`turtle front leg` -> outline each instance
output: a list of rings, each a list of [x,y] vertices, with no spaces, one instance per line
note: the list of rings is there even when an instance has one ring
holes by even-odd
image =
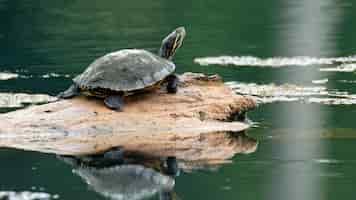
[[[121,95],[113,95],[106,97],[104,100],[105,105],[109,108],[113,110],[120,111],[122,111],[124,105],[123,96]]]
[[[178,88],[179,79],[177,75],[175,74],[171,75],[167,78],[168,85],[167,83],[167,92],[169,93],[173,93],[173,94],[177,92]]]

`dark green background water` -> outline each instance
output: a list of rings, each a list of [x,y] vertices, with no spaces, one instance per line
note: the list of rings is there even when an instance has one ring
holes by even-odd
[[[356,51],[356,6],[353,0],[280,0],[258,1],[232,0],[188,0],[174,1],[152,0],[141,1],[137,0],[124,1],[118,0],[97,1],[91,0],[65,0],[59,1],[37,0],[0,0],[0,71],[20,71],[34,78],[8,80],[0,82],[0,91],[7,92],[48,93],[53,95],[70,85],[70,78],[56,78],[44,79],[37,76],[48,73],[69,74],[73,76],[81,72],[94,59],[109,52],[124,48],[142,48],[157,52],[162,38],[174,28],[183,25],[187,28],[187,39],[174,59],[180,73],[188,71],[220,74],[227,81],[237,81],[263,83],[289,83],[308,84],[314,79],[329,78],[328,87],[356,93],[355,83],[341,83],[336,80],[356,80],[354,73],[320,73],[317,67],[298,67],[274,68],[203,66],[193,63],[195,57],[227,55],[250,55],[259,57],[300,56],[332,57],[354,55]],[[257,152],[247,155],[235,155],[232,164],[223,166],[216,171],[196,171],[192,173],[182,173],[176,180],[175,190],[181,199],[355,199],[356,171],[355,147],[356,143],[355,106],[332,106],[313,104],[289,103],[274,103],[261,106],[249,115],[251,120],[259,123],[258,127],[249,130],[247,134],[258,139],[260,143]],[[80,178],[72,174],[70,167],[52,156],[8,150],[0,150],[0,190],[11,190],[20,191],[43,187],[44,191],[53,194],[59,194],[61,199],[105,199],[88,188]]]

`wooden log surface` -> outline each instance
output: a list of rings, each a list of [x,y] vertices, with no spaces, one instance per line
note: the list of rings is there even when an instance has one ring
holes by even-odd
[[[130,152],[149,154],[156,156],[175,156],[179,159],[190,160],[213,159],[220,159],[224,157],[230,157],[235,153],[241,151],[241,146],[231,140],[231,138],[227,132],[240,132],[250,127],[245,123],[227,120],[236,113],[242,115],[247,111],[255,108],[256,104],[251,98],[237,95],[228,87],[224,85],[218,76],[206,76],[202,74],[186,73],[180,76],[181,83],[177,94],[167,94],[164,88],[148,93],[130,96],[125,99],[125,106],[123,112],[118,112],[107,109],[103,104],[102,100],[80,96],[69,100],[62,100],[47,104],[30,106],[28,108],[0,115],[0,147],[15,148],[64,155],[82,155],[99,153],[111,148],[119,146]]]

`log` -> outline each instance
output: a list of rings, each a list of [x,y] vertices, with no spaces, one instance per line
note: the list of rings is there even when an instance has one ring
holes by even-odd
[[[240,132],[247,129],[249,125],[242,122],[231,121],[231,117],[235,115],[242,119],[246,112],[254,108],[256,104],[251,98],[237,95],[228,87],[224,85],[218,75],[206,76],[202,74],[184,73],[180,78],[179,90],[177,94],[168,94],[163,88],[147,93],[130,96],[125,99],[125,106],[123,112],[118,112],[107,109],[103,104],[102,100],[81,96],[68,100],[62,100],[42,105],[36,105],[20,110],[0,115],[0,147],[13,148],[63,155],[83,155],[100,153],[114,147],[121,147],[128,152],[147,154],[154,156],[175,156],[179,159],[189,160],[206,159],[219,159],[223,157],[229,157],[239,151],[237,145],[232,142],[228,132]]]

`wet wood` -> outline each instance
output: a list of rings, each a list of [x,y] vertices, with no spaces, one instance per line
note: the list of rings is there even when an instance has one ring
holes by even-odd
[[[134,152],[159,156],[177,156],[178,159],[193,160],[199,156],[209,158],[209,152],[216,152],[216,146],[222,145],[226,150],[217,154],[210,154],[219,157],[223,155],[231,156],[232,149],[230,136],[221,134],[227,132],[239,132],[249,128],[247,124],[240,122],[229,122],[230,117],[236,114],[241,118],[246,111],[253,109],[256,105],[252,99],[237,95],[228,87],[224,85],[218,76],[205,76],[201,74],[186,73],[180,77],[181,82],[178,94],[167,94],[163,88],[154,92],[132,96],[125,99],[126,104],[123,112],[111,111],[104,106],[102,100],[84,97],[79,97],[69,100],[63,100],[43,105],[32,106],[28,108],[0,115],[0,147],[7,147],[66,155],[81,155],[98,153],[114,147],[120,146],[129,152]]]

